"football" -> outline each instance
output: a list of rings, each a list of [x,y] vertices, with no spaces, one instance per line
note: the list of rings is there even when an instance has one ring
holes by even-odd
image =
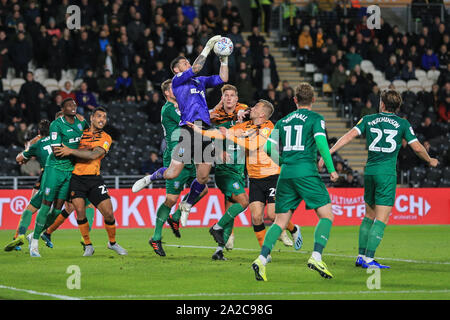
[[[233,43],[230,39],[226,37],[222,37],[214,46],[214,51],[216,55],[221,56],[229,56],[233,51]]]

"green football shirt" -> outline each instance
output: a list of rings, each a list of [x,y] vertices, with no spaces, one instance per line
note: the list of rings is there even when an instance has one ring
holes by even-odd
[[[226,139],[224,141],[223,139],[222,150],[226,151],[231,158],[225,163],[216,165],[215,173],[222,174],[232,173],[237,174],[243,178],[245,178],[244,174],[245,170],[245,158],[246,154],[244,148],[230,140]],[[236,124],[235,121],[229,121],[216,126],[219,127],[224,127],[229,129]],[[216,144],[221,142],[220,140],[216,140]]]
[[[68,123],[64,116],[56,119],[50,124],[50,132],[51,146],[59,146],[62,144],[72,149],[77,149],[79,145],[84,129],[88,128],[89,126],[86,120],[80,121],[76,116],[73,124]],[[67,157],[63,158],[58,158],[52,152],[48,157],[46,164],[46,166],[52,167],[58,169],[62,171],[73,171],[74,167],[74,163],[72,158]]]
[[[315,136],[322,135],[326,137],[325,124],[324,118],[319,114],[313,111],[301,108],[284,117],[277,122],[270,136],[270,141],[277,143],[280,156],[280,163],[281,167],[280,178],[289,178],[311,176],[318,175],[317,162],[317,148],[315,140]]]
[[[167,101],[163,106],[161,110],[161,123],[163,130],[164,137],[167,143],[167,147],[164,152],[163,156],[164,166],[168,166],[170,164],[172,152],[179,140],[180,130],[179,124],[181,115],[179,111],[172,102]]]
[[[27,148],[22,154],[24,158],[28,160],[29,159],[34,156],[38,161],[40,164],[41,168],[44,168],[48,157],[52,153],[51,142],[50,136],[48,136],[38,140],[38,141]]]
[[[397,158],[403,137],[409,144],[417,140],[414,132],[409,122],[405,119],[399,117],[393,113],[389,113],[381,112],[381,113],[364,116],[355,127],[359,134],[365,136],[368,149],[368,158],[364,174],[369,175],[397,175],[396,168]]]

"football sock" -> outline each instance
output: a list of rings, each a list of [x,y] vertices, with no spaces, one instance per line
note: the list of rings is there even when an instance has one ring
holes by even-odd
[[[365,254],[367,247],[368,239],[370,230],[374,222],[374,220],[364,217],[361,223],[359,231],[359,246],[358,253],[361,255],[365,255]]]
[[[373,224],[370,230],[368,240],[366,254],[365,252],[366,257],[374,259],[375,252],[382,239],[384,234],[384,230],[386,226],[387,225],[377,219]]]
[[[172,216],[172,218],[173,220],[178,222],[181,216],[181,211],[178,207],[177,209]],[[193,205],[194,205],[200,201],[206,194],[205,192],[205,194],[198,196],[195,200]],[[185,201],[187,199],[188,195],[187,194],[183,197],[182,201]]]
[[[47,234],[51,234],[57,229],[58,229],[61,224],[63,224],[66,219],[62,213],[55,219],[55,220],[53,224],[47,228],[46,232]]]
[[[234,203],[236,204],[231,205],[222,217],[217,224],[221,227],[223,228],[231,222],[234,221],[235,217],[243,211],[244,211],[244,208],[238,203]]]
[[[52,209],[49,213],[47,217],[46,223],[44,227],[44,231],[45,230],[54,223],[57,217],[61,212],[61,210],[58,210],[54,208],[52,208]]]
[[[257,239],[259,243],[260,247],[262,247],[266,233],[265,224],[263,223],[260,225],[253,225],[253,229],[255,233]]]
[[[159,180],[164,178],[163,176],[164,172],[168,169],[165,167],[161,167],[151,175],[150,176],[150,181],[152,181]]]
[[[224,231],[223,236],[225,245],[227,243],[230,236],[232,232],[234,224],[234,220],[232,220],[225,226],[224,227]]]
[[[216,248],[216,252],[215,250],[216,253],[220,251],[223,251],[223,247],[219,246]]]
[[[332,224],[332,220],[325,218],[321,218],[323,219],[320,219],[315,229],[314,236],[314,251],[319,253],[322,254],[323,250],[326,246],[329,236]]]
[[[286,228],[291,234],[296,232],[297,230],[296,226],[290,221],[289,222]]]
[[[89,226],[88,221],[86,218],[82,220],[77,220],[79,230],[84,240],[85,245],[89,245],[92,244],[90,239],[89,230]],[[105,229],[106,227],[106,222],[105,224]]]
[[[104,224],[105,228],[107,232],[109,241],[111,245],[114,245],[116,242],[115,236],[116,234],[116,230],[115,219],[111,222],[107,222],[105,219]],[[83,237],[84,239],[84,236]]]
[[[50,209],[50,207],[44,204],[42,204],[40,209],[37,215],[35,223],[35,227],[33,235],[33,239],[38,240],[41,234],[44,229]]]
[[[266,258],[269,255],[282,232],[282,231],[281,227],[274,223],[269,229],[267,232],[266,236],[265,236],[263,245],[261,249],[261,255]]]
[[[18,235],[20,235],[25,234],[31,222],[32,216],[32,212],[29,210],[25,210],[22,214],[20,221],[20,223],[18,229]]]
[[[70,213],[67,212],[66,209],[63,209],[61,212],[61,214],[65,219],[69,217]]]
[[[86,214],[86,217],[88,221],[89,225],[89,231],[91,230],[93,226],[93,222],[95,213],[95,208],[87,207],[85,210]]]
[[[157,211],[157,215],[156,220],[154,233],[152,237],[153,240],[161,240],[161,238],[163,226],[169,216],[171,209],[170,207],[167,207],[163,202],[158,209]]]
[[[194,204],[195,200],[201,193],[205,188],[206,186],[206,184],[200,184],[195,178],[190,187],[190,191],[186,200],[186,202],[192,205]]]

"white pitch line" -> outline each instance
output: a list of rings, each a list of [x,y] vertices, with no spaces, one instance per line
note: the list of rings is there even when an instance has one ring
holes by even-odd
[[[425,261],[405,259],[389,258],[377,257],[376,260],[383,260],[401,262],[409,263],[424,264],[449,265],[450,265],[450,262],[429,261]],[[165,246],[172,247],[192,248],[197,249],[215,249],[218,247],[203,246],[185,245],[181,245],[165,244]],[[356,256],[328,253],[324,253],[323,255],[348,258],[356,258]],[[239,248],[233,248],[233,250],[259,252],[259,249]],[[300,250],[302,251],[282,251],[283,253],[287,252],[288,253],[301,253],[305,254],[311,252]]]
[[[442,290],[406,290],[394,291],[382,290],[360,291],[333,291],[291,292],[261,292],[239,293],[203,293],[181,294],[152,295],[133,295],[111,296],[90,296],[80,297],[83,299],[120,299],[143,298],[178,298],[201,297],[231,296],[269,296],[290,295],[294,296],[299,295],[345,295],[376,294],[415,294],[422,293],[429,294],[450,293],[450,289],[444,289]]]
[[[64,300],[82,300],[82,298],[68,296],[62,295],[54,294],[43,292],[38,292],[33,290],[23,289],[1,285],[0,284],[0,289],[5,289],[15,291],[28,293],[29,294],[38,295],[51,297]]]

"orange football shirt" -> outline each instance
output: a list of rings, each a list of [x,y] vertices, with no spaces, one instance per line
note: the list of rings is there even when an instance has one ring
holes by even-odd
[[[92,150],[97,147],[103,148],[107,152],[103,156],[93,160],[77,159],[74,169],[72,173],[78,175],[100,175],[101,161],[109,150],[112,142],[111,138],[106,132],[102,131],[96,132],[92,132],[87,128],[83,133],[78,149],[85,149]]]

